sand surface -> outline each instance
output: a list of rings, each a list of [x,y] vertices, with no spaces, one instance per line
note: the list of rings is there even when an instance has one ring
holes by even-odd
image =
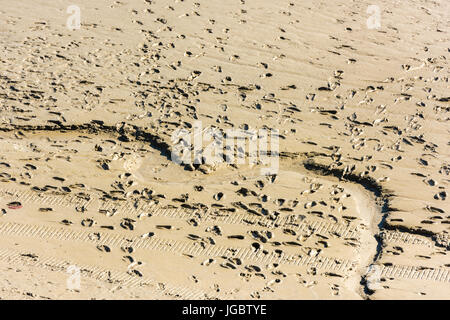
[[[441,0],[378,0],[380,28],[369,27],[371,1],[169,0],[77,1],[0,0],[0,299],[450,299],[450,208],[448,194],[450,166],[449,113],[450,1]],[[192,165],[175,163],[171,157],[176,145],[173,136],[180,128],[192,132],[199,122],[204,130],[279,130],[278,170],[267,173],[263,162],[228,163],[217,161]],[[72,4],[80,8],[80,29],[71,30],[66,23],[74,11],[66,11]],[[244,150],[244,160],[250,158],[251,150]]]

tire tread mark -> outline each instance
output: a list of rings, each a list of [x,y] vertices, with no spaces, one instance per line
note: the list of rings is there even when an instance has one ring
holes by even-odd
[[[110,200],[104,201],[92,198],[88,200],[83,199],[73,195],[49,195],[41,196],[34,192],[28,190],[20,191],[13,189],[0,189],[0,196],[4,196],[12,198],[19,198],[21,202],[32,202],[45,203],[51,200],[53,204],[68,207],[75,205],[82,205],[86,208],[96,202],[101,209],[116,209],[118,213],[137,214],[143,211],[152,209],[152,217],[159,217],[175,219],[199,218],[202,221],[213,221],[222,222],[228,224],[246,224],[243,220],[245,219],[255,224],[273,229],[288,227],[296,231],[300,231],[309,226],[314,229],[319,229],[324,232],[328,232],[336,228],[342,227],[343,233],[352,235],[359,234],[358,227],[351,227],[341,223],[318,221],[313,220],[309,221],[305,220],[297,225],[292,225],[289,220],[292,215],[282,218],[279,216],[273,221],[265,217],[261,217],[242,213],[235,214],[219,215],[212,210],[207,211],[199,216],[199,212],[195,211],[189,212],[180,208],[163,208],[153,203],[145,203],[135,206],[127,202],[120,204]],[[316,226],[319,222],[319,227]]]
[[[81,269],[81,275],[87,277],[102,281],[108,281],[119,282],[121,287],[134,288],[144,285],[153,285],[154,291],[147,287],[147,289],[163,296],[167,294],[172,294],[176,293],[182,298],[186,299],[190,297],[194,299],[201,299],[210,296],[201,290],[184,287],[174,286],[167,284],[165,284],[162,290],[157,281],[147,278],[141,278],[122,272],[109,270],[96,266],[91,266],[74,264]],[[38,267],[52,271],[66,272],[68,266],[73,265],[66,261],[62,261],[54,257],[50,257],[26,258],[19,253],[10,249],[0,250],[0,260],[9,262],[10,263],[24,263],[28,265]]]
[[[420,269],[420,267],[414,266],[407,266],[396,265],[392,266],[383,266],[381,272],[381,276],[393,278],[405,278],[415,280],[420,280],[442,282],[450,282],[449,274],[449,270],[443,269],[442,268]]]
[[[0,232],[6,235],[10,235],[30,237],[45,239],[53,239],[67,241],[78,241],[97,244],[103,244],[107,245],[116,244],[116,238],[109,234],[100,234],[100,240],[92,240],[89,233],[85,231],[66,230],[54,228],[47,234],[42,232],[44,226],[32,226],[25,224],[12,223],[8,222],[6,225],[0,222]],[[131,240],[136,249],[147,249],[161,251],[172,252],[181,251],[181,242],[174,240],[166,240],[158,238],[150,238],[143,242],[137,242],[143,238],[138,237]],[[258,257],[256,252],[249,248],[243,248],[235,254],[238,248],[230,248],[223,246],[213,245],[216,249],[216,255],[223,256],[230,255],[243,259],[244,256],[251,260],[257,259],[259,261],[267,263],[274,252],[263,255]],[[210,250],[211,245],[200,246],[199,243],[195,243],[188,245],[186,249],[189,254],[195,255],[203,255]],[[280,264],[295,264],[299,256],[295,255],[287,255],[280,259]],[[348,260],[339,259],[340,263],[336,263],[329,268],[332,270],[341,270]],[[306,262],[300,264],[305,265],[313,264],[323,258],[321,255],[317,257],[309,257]],[[125,245],[125,239],[122,237],[119,246]]]

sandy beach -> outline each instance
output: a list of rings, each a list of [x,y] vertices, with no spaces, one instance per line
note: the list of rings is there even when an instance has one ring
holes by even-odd
[[[449,74],[450,42],[450,1],[440,0],[369,1],[169,0],[88,1],[84,0],[24,0],[15,2],[0,0],[0,243],[0,299],[223,299],[227,300],[306,299],[450,299],[450,206],[448,191],[450,179],[450,95]]]

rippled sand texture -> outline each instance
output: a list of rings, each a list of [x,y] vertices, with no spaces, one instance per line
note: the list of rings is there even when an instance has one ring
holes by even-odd
[[[2,0],[0,7],[0,269],[0,299],[158,298],[162,299],[450,299],[449,214],[448,190],[450,166],[449,145],[449,1],[376,1],[381,10],[381,29],[367,28],[369,1],[327,1],[197,0],[61,1],[25,0],[15,3]],[[261,176],[259,166],[240,165],[182,166],[170,161],[172,132],[182,127],[191,130],[195,120],[220,129],[278,129],[280,133],[280,169],[276,175]],[[66,27],[68,5],[81,7],[81,29],[72,31]],[[81,282],[78,288],[76,270],[80,270]]]

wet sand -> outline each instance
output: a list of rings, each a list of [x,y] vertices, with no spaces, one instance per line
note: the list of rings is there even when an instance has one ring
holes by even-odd
[[[81,28],[72,30],[67,27],[69,1],[25,0],[14,6],[0,6],[0,42],[2,47],[0,87],[0,299],[450,299],[450,284],[448,183],[450,170],[449,135],[449,1],[378,1],[380,28],[369,28],[370,2],[364,1],[182,1],[79,1]],[[202,164],[178,164],[171,158],[175,148],[174,135],[180,128],[192,133],[197,122],[222,134],[230,130],[278,130],[279,147],[278,168],[266,176],[263,162],[250,163],[251,149],[243,150],[244,164],[213,160]]]

